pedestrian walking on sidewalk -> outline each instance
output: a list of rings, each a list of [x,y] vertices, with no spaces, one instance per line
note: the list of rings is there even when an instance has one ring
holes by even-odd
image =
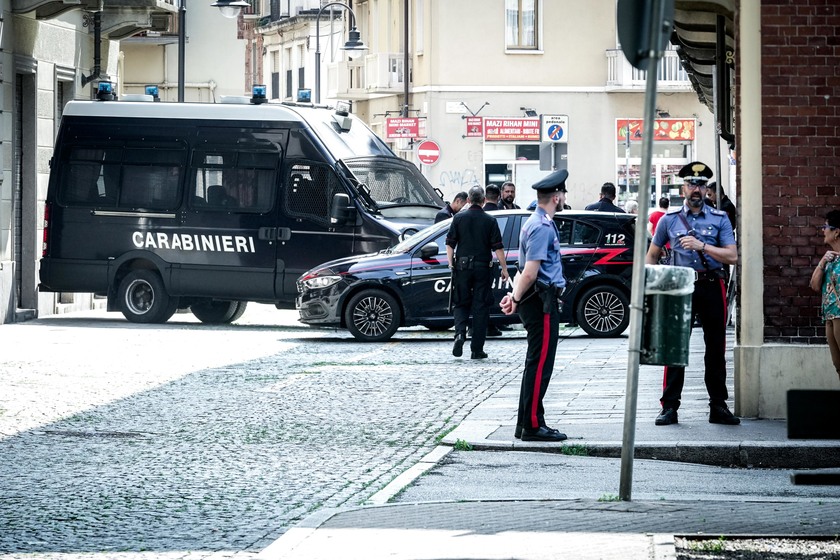
[[[831,357],[836,372],[840,377],[840,210],[832,210],[826,214],[825,224],[821,226],[824,244],[830,247],[820,260],[811,277],[810,286],[813,290],[822,294],[821,309],[821,315],[825,321],[826,337]]]
[[[672,249],[672,265],[689,267],[695,270],[696,278],[692,300],[692,325],[694,317],[699,317],[704,332],[705,350],[705,382],[710,401],[709,423],[736,425],[741,421],[727,407],[727,398],[725,352],[727,311],[726,300],[725,267],[737,263],[737,249],[733,230],[727,213],[704,204],[707,183],[713,174],[711,169],[701,162],[692,162],[682,168],[678,175],[684,179],[683,191],[684,205],[679,212],[668,214],[660,219],[646,256],[646,264],[658,264],[663,248],[669,241]],[[665,366],[664,388],[661,400],[662,409],[655,421],[656,425],[678,424],[678,413],[686,368],[679,366]]]
[[[475,185],[468,192],[469,209],[455,214],[446,237],[446,249],[452,275],[451,294],[455,325],[455,339],[453,347],[453,356],[461,357],[469,320],[472,313],[471,359],[483,359],[488,357],[484,350],[489,318],[489,309],[492,302],[493,262],[492,257],[495,252],[500,264],[501,276],[506,283],[509,279],[501,234],[496,219],[484,211],[482,207],[485,201],[484,188]]]
[[[556,212],[562,211],[566,195],[567,170],[560,170],[549,175],[532,186],[537,192],[537,206],[520,231],[519,272],[516,276],[512,291],[503,297],[500,306],[505,315],[518,312],[527,333],[527,351],[520,393],[515,437],[527,441],[561,441],[567,439],[566,435],[546,425],[543,401],[553,370],[559,334],[560,297],[567,284],[563,275],[558,231],[553,218]]]

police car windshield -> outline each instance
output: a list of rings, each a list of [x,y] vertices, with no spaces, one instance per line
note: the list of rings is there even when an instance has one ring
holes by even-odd
[[[387,253],[400,254],[409,252],[415,250],[419,246],[435,240],[442,232],[447,232],[452,220],[445,220],[432,225],[405,239],[397,244],[386,250]]]

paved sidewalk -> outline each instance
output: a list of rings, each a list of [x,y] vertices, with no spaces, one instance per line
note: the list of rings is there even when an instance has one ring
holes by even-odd
[[[338,510],[322,510],[295,526],[259,555],[266,559],[475,559],[622,558],[627,559],[674,558],[673,534],[704,532],[711,535],[837,535],[840,531],[840,498],[819,501],[709,502],[679,501],[635,502],[600,502],[589,500],[444,502],[387,504],[390,499],[419,475],[436,465],[450,449],[442,446],[370,499],[371,506]],[[446,445],[469,443],[474,449],[558,452],[566,445],[591,456],[620,457],[623,435],[628,339],[592,339],[575,330],[565,332],[558,349],[556,369],[545,402],[548,423],[570,436],[563,444],[519,441],[513,438],[520,379],[516,379],[476,407],[459,426],[441,441]],[[785,421],[743,418],[740,426],[709,425],[707,400],[702,371],[702,331],[694,331],[679,425],[658,427],[653,422],[659,408],[662,367],[642,366],[640,371],[634,455],[640,459],[660,459],[713,465],[794,468],[840,467],[840,442],[787,440]],[[728,379],[732,395],[732,363]],[[493,341],[487,348],[493,360]],[[730,329],[728,347],[734,343]],[[517,337],[515,330],[504,337]]]

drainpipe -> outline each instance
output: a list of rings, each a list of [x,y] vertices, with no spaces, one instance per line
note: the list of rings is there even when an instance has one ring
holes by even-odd
[[[101,12],[98,11],[93,13],[94,21],[94,65],[90,75],[86,77],[83,73],[81,77],[83,87],[92,81],[101,77]]]

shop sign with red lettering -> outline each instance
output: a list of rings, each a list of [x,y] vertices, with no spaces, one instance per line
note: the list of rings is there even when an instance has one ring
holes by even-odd
[[[540,141],[540,122],[539,118],[496,118],[484,117],[484,141]]]
[[[483,137],[483,117],[472,116],[470,117],[466,117],[466,137]]]
[[[426,119],[418,117],[397,117],[395,118],[386,118],[386,138],[390,139],[409,138],[407,139],[418,138],[426,138]]]

